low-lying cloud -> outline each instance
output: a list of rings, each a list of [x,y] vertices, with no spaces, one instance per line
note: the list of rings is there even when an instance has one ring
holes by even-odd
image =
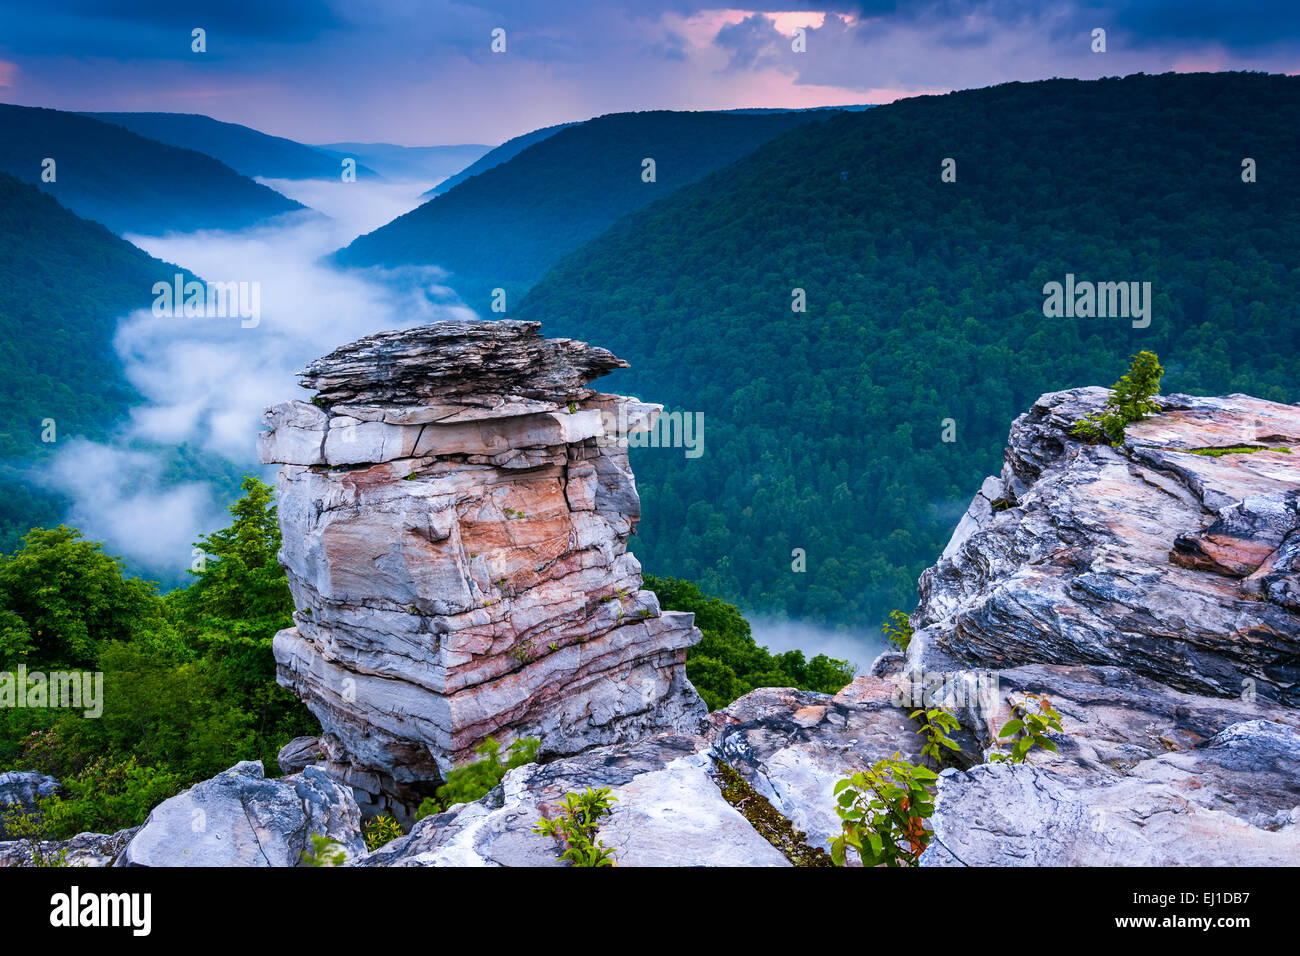
[[[801,650],[809,661],[818,654],[825,654],[833,659],[846,660],[855,666],[858,674],[864,673],[875,658],[888,648],[880,630],[840,631],[785,619],[772,618],[746,613],[754,639],[761,646],[765,646],[774,654],[792,650]]]
[[[418,195],[432,185],[267,181],[272,186],[321,212],[295,213],[247,230],[126,237],[156,257],[182,265],[209,282],[257,282],[260,287],[260,320],[248,328],[237,318],[157,317],[147,308],[121,318],[114,343],[128,378],[144,398],[111,442],[76,441],[60,448],[44,475],[45,482],[74,499],[69,519],[88,535],[165,582],[180,581],[191,561],[191,541],[228,523],[229,488],[221,477],[176,483],[163,477],[178,444],[227,460],[236,471],[267,472],[256,464],[255,442],[264,406],[308,394],[297,385],[295,373],[314,358],[356,338],[382,330],[474,315],[440,282],[445,274],[432,267],[340,272],[322,263],[321,257],[418,204]]]

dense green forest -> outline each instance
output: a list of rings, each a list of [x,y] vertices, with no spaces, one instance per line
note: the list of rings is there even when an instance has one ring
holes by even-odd
[[[982,478],[999,470],[1008,425],[1043,391],[1113,381],[1141,348],[1158,352],[1166,366],[1165,390],[1208,394],[1242,392],[1291,403],[1300,397],[1300,182],[1300,77],[1224,73],[1049,81],[909,99],[799,127],[696,183],[629,216],[556,265],[511,317],[543,321],[543,334],[577,337],[609,348],[632,363],[599,386],[705,415],[704,456],[688,460],[679,448],[632,451],[644,515],[635,549],[648,570],[679,575],[742,607],[860,628],[914,603],[917,576],[939,553]],[[1069,274],[1091,281],[1150,281],[1154,300],[1149,328],[1123,318],[1044,318],[1044,285]],[[955,159],[955,183],[941,180],[943,159]],[[1256,162],[1258,182],[1243,182],[1244,159]],[[806,293],[807,312],[791,311],[795,288]],[[794,549],[805,549],[806,571],[799,572]]]
[[[735,606],[702,593],[695,583],[678,579],[646,575],[644,581],[645,589],[655,592],[665,610],[694,612],[696,625],[702,632],[702,640],[688,651],[687,675],[711,710],[719,709],[754,689],[761,687],[789,687],[825,693],[836,693],[852,679],[853,669],[847,662],[819,654],[809,660],[799,649],[773,654],[754,641],[749,624]]]
[[[0,550],[11,550],[32,526],[56,522],[61,504],[53,497],[26,484],[29,469],[64,442],[77,436],[100,438],[139,398],[123,375],[112,342],[118,319],[132,310],[151,306],[154,281],[170,281],[180,268],[153,258],[97,223],[82,220],[36,188],[0,172],[0,327],[3,331],[3,390],[0,394],[0,477],[7,489],[0,506]],[[51,434],[43,424],[49,418],[55,423]]]
[[[291,693],[275,684],[271,642],[277,630],[291,625],[292,602],[284,572],[276,560],[280,540],[272,488],[250,476],[231,510],[231,526],[197,541],[207,557],[188,585],[162,596],[154,584],[126,575],[121,562],[68,526],[32,530],[13,554],[0,554],[0,674],[86,670],[103,672],[102,715],[88,718],[82,709],[0,707],[0,770],[32,769],[58,777],[66,792],[43,805],[47,833],[55,839],[137,825],[159,801],[244,759],[261,759],[269,775],[278,775],[277,751],[295,736],[320,733],[319,724]],[[792,686],[834,693],[852,677],[847,664],[820,656],[808,661],[797,651],[773,655],[754,643],[747,623],[735,608],[703,594],[687,581],[652,579],[666,609],[695,611],[705,638],[688,653],[688,673],[711,708],[723,706],[756,686]]]
[[[447,282],[473,308],[490,315],[492,288],[505,288],[508,308],[562,255],[601,233],[616,219],[740,157],[777,134],[832,114],[818,111],[761,114],[653,111],[607,115],[563,129],[525,148],[511,160],[487,170],[352,243],[334,256],[344,266],[431,264],[451,271]],[[644,158],[655,159],[655,182],[642,181]]]
[[[72,112],[0,104],[0,171],[40,187],[78,215],[104,224],[116,232],[158,233],[202,229],[238,229],[283,212],[304,209],[302,205],[238,173],[211,156],[144,138],[117,125]],[[42,181],[45,159],[55,160],[55,182]]]

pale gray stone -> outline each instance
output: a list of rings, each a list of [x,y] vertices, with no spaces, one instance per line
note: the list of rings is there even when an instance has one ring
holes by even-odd
[[[203,782],[157,805],[123,852],[119,866],[243,866],[280,867],[301,865],[302,853],[313,849],[312,834],[333,838],[348,853],[356,857],[365,851],[359,810],[350,792],[316,767],[307,767],[301,773],[278,779],[265,779],[260,761],[245,761],[209,780]]]

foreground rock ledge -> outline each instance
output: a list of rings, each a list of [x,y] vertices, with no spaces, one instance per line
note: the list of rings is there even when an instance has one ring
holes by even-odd
[[[1012,426],[1002,474],[985,481],[939,561],[922,575],[910,665],[929,672],[962,665],[995,668],[1031,663],[1119,665],[1181,691],[1222,697],[1257,696],[1300,705],[1300,408],[1237,395],[1209,399],[1174,394],[1161,400],[1163,413],[1129,427],[1121,447],[1085,444],[1069,434],[1072,424],[1103,405],[1107,391],[1091,388],[1046,394]]]
[[[542,737],[544,756],[564,755],[665,731],[698,732],[706,707],[684,676],[685,651],[700,638],[691,614],[663,613],[653,593],[641,590],[640,564],[625,549],[639,519],[639,502],[626,453],[626,434],[650,429],[661,407],[590,390],[589,380],[626,364],[604,350],[564,339],[541,340],[536,322],[444,322],[362,339],[310,364],[301,380],[319,392],[312,403],[290,401],[266,409],[259,449],[262,462],[281,464],[278,491],[283,563],[297,608],[294,625],[274,638],[278,681],[298,694],[322,722],[324,767],[356,790],[364,808],[385,807],[404,817],[486,738]]]

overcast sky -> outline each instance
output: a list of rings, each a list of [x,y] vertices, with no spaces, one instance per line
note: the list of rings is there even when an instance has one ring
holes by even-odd
[[[984,86],[1005,81],[1219,69],[1300,73],[1300,0],[1131,0],[1111,3],[949,0],[817,4],[813,10],[790,12],[799,3],[749,3],[738,9],[680,0],[424,0],[202,0],[90,0],[34,3],[0,0],[0,101],[65,109],[198,112],[308,142],[383,141],[414,145],[472,142],[495,144],[530,129],[610,112],[654,108],[700,109],[881,103],[912,94]],[[206,30],[206,53],[191,52],[191,29]],[[1106,29],[1106,53],[1092,53],[1092,30]],[[807,28],[806,53],[790,49],[795,28]],[[492,30],[505,29],[506,52],[491,52]]]

